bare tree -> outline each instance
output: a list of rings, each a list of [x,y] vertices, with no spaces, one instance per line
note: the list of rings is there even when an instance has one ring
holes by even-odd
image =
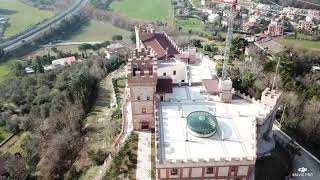
[[[315,141],[319,140],[320,134],[319,127],[320,129],[320,102],[318,99],[314,98],[310,100],[309,100],[305,106],[304,109],[304,120],[302,123],[302,129],[306,135],[307,137],[307,141],[312,142],[317,142]]]

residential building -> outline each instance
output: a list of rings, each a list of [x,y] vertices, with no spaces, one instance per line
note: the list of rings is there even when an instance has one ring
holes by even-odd
[[[268,25],[268,29],[265,33],[266,35],[274,37],[272,36],[282,36],[284,32],[284,29],[283,24],[275,21],[273,21]]]
[[[69,57],[58,59],[52,61],[52,65],[55,66],[63,66],[70,65],[76,62],[76,58],[74,56],[70,56],[72,57]]]

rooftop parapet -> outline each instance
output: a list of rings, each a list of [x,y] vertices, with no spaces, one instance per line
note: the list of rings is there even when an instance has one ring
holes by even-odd
[[[240,92],[241,91],[235,91],[235,94],[242,98],[259,106],[263,107],[264,110],[259,112],[256,116],[256,120],[258,125],[260,125],[264,124],[264,121],[272,115],[277,108],[278,108],[281,94],[280,92],[274,90],[270,90],[270,88],[266,88],[262,93],[261,100],[257,100],[254,98],[250,97],[250,96]]]
[[[261,99],[261,103],[267,106],[272,107],[276,106],[278,104],[281,94],[281,93],[275,90],[270,90],[270,88],[266,88],[262,93]]]
[[[158,160],[156,160],[156,164],[157,168],[162,168],[181,167],[188,167],[215,166],[219,166],[238,165],[251,165],[255,163],[256,157],[257,156],[248,156],[244,157],[219,157],[203,159],[202,158],[196,159],[198,158],[188,159],[178,159],[166,160],[162,162]]]
[[[157,77],[157,64],[155,54],[151,48],[145,48],[140,52],[136,49],[133,53],[133,57],[128,59],[128,63],[126,67],[127,71],[128,82],[131,83],[135,83],[152,82],[156,81]]]

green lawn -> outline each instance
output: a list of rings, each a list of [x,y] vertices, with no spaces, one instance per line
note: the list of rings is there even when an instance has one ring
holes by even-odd
[[[0,64],[0,81],[11,75],[11,71],[10,64],[9,62],[3,62],[1,63]]]
[[[184,20],[180,19],[175,20],[176,27],[179,28],[179,27],[182,28],[182,31],[187,32],[190,30],[192,30],[192,32],[205,32],[204,25],[199,19],[195,18],[189,18]]]
[[[27,155],[27,153],[25,149],[24,148],[24,147],[28,141],[29,141],[31,137],[31,133],[27,131],[28,132],[23,132],[19,137],[17,141],[16,141],[14,145],[13,145],[8,149],[8,153],[9,152],[12,154],[18,153],[22,155],[22,157],[26,157]]]
[[[9,26],[6,30],[4,35],[7,37],[10,36],[14,35],[19,32],[23,31],[29,27],[30,27],[54,15],[54,13],[49,11],[40,10],[36,8],[26,5],[22,3],[18,0],[0,0],[0,14],[3,14],[9,17]]]
[[[149,21],[164,20],[169,20],[169,22],[172,18],[172,11],[171,0],[115,0],[110,4],[109,8],[113,11],[124,15],[132,18],[137,19]]]
[[[13,135],[7,131],[5,127],[0,127],[0,143],[11,135]]]
[[[88,25],[86,25],[83,27],[73,36],[71,38],[72,41],[100,41],[111,40],[113,36],[117,34],[122,35],[125,40],[128,40],[131,34],[132,33],[128,31],[123,29],[118,28],[114,26],[110,23],[100,22],[92,20],[91,20]]]
[[[276,40],[281,44],[285,46],[294,46],[307,49],[320,50],[320,41],[303,40],[297,39],[281,38],[277,38]]]

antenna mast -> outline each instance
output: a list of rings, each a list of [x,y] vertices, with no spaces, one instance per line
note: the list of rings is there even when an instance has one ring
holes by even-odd
[[[228,30],[227,34],[226,45],[224,55],[224,61],[222,73],[222,80],[226,80],[227,78],[227,73],[228,65],[230,57],[230,52],[232,45],[233,33],[234,19],[236,14],[237,0],[235,0],[233,1],[228,14]]]

